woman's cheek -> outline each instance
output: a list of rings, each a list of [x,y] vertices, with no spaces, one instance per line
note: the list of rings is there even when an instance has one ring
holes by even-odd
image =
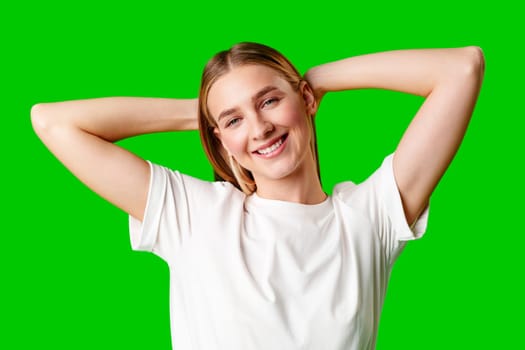
[[[284,110],[283,109],[284,115],[283,122],[288,126],[296,126],[301,123],[304,122],[304,110],[300,107],[302,106],[296,105],[288,104]]]
[[[246,146],[245,138],[239,133],[232,133],[231,136],[230,134],[226,143],[229,150],[231,154],[238,158],[242,157],[244,152],[246,152]]]

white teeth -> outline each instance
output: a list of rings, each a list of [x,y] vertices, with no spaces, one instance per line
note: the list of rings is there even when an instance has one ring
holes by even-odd
[[[282,138],[281,138],[274,144],[264,149],[258,150],[257,149],[257,153],[265,155],[270,153],[272,152],[280,146],[283,142]]]

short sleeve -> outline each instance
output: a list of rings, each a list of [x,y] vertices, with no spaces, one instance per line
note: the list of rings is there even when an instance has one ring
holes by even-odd
[[[371,181],[374,182],[373,186],[377,187],[377,191],[378,199],[384,206],[385,213],[390,220],[390,228],[395,239],[401,241],[405,241],[417,239],[423,236],[426,231],[428,221],[429,205],[427,205],[413,224],[410,226],[406,219],[397,183],[394,176],[393,167],[393,154],[389,154],[384,160],[381,166],[372,177]]]
[[[385,157],[381,165],[364,181],[356,186],[350,182],[339,185],[339,191],[345,202],[351,203],[352,207],[357,208],[368,217],[373,230],[378,236],[389,263],[393,263],[408,241],[421,238],[426,231],[429,213],[429,203],[424,209],[416,220],[413,225],[409,225],[406,219],[399,190],[393,173],[393,159],[394,153]]]
[[[153,252],[165,260],[169,260],[183,245],[191,236],[191,226],[185,182],[182,174],[177,171],[171,170],[148,161],[150,168],[150,179],[146,206],[142,222],[131,215],[129,217],[129,225],[131,246],[133,250]]]

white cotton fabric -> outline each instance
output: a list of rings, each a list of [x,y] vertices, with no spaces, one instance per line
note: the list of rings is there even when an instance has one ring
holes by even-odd
[[[333,194],[320,204],[308,205],[261,198],[255,194],[248,197],[227,182],[206,182],[151,163],[151,177],[147,205],[143,222],[129,216],[132,249],[153,252],[168,263],[170,271],[170,306],[172,345],[174,350],[289,350],[300,349],[359,350],[374,349],[380,314],[392,265],[407,241],[421,237],[426,229],[429,207],[424,210],[412,228],[407,224],[393,172],[392,161],[394,154],[390,154],[368,179],[357,185],[351,182],[340,183],[334,187]]]

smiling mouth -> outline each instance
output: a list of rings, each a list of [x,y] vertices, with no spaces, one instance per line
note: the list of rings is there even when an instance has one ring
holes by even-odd
[[[288,135],[289,134],[284,134],[283,136],[278,139],[275,143],[265,148],[260,149],[253,152],[253,153],[265,156],[269,155],[276,151],[283,144],[286,139]]]

